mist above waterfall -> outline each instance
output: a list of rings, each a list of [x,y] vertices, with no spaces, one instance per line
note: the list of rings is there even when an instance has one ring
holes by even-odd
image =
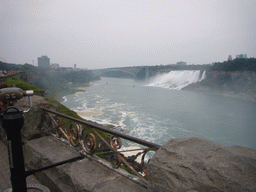
[[[188,71],[190,70],[186,70],[182,71],[172,71],[166,74],[162,74],[155,77],[150,80],[148,86],[152,86],[166,88],[171,89],[180,90],[190,84],[198,82],[204,79],[205,77],[205,71],[201,74],[200,70]]]

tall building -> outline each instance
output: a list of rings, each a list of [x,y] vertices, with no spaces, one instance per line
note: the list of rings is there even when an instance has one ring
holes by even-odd
[[[232,61],[232,56],[230,55],[229,54],[228,61]]]
[[[38,67],[46,68],[50,68],[50,58],[49,58],[46,56],[40,56],[42,57],[38,57]]]
[[[236,55],[236,58],[247,58],[247,54],[238,54],[240,55]]]

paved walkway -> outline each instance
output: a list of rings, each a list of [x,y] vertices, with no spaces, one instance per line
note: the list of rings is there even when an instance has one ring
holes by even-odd
[[[9,163],[8,156],[8,151],[6,145],[0,139],[0,192],[3,192],[8,189],[11,188],[10,175]],[[32,175],[28,177],[27,176],[26,182],[27,180],[27,184],[40,184],[38,180]]]

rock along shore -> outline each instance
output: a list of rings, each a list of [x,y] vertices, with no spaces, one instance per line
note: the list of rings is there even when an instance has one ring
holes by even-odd
[[[214,94],[225,96],[242,99],[256,102],[256,72],[250,71],[239,71],[235,72],[217,71],[207,71],[206,74],[206,78],[200,82],[193,84],[191,84],[183,89],[184,90],[193,91],[197,91]]]

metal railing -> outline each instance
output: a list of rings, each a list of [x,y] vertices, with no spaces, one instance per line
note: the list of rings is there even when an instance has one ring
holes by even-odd
[[[72,117],[49,109],[44,108],[42,109],[45,113],[45,116],[43,124],[43,128],[46,132],[65,139],[74,147],[79,150],[81,150],[90,155],[94,154],[109,160],[113,168],[117,169],[122,165],[127,168],[140,179],[139,183],[146,188],[148,183],[146,179],[147,175],[145,158],[146,154],[150,151],[154,151],[158,150],[161,146],[157,144],[150,142],[134,137],[118,132],[108,129],[102,126]],[[121,138],[128,140],[141,145],[145,146],[145,148],[141,148],[129,150],[122,150],[122,143]],[[137,152],[137,153],[128,157],[124,155],[127,152],[132,152],[130,151]],[[141,161],[138,161],[139,157],[141,158]]]

